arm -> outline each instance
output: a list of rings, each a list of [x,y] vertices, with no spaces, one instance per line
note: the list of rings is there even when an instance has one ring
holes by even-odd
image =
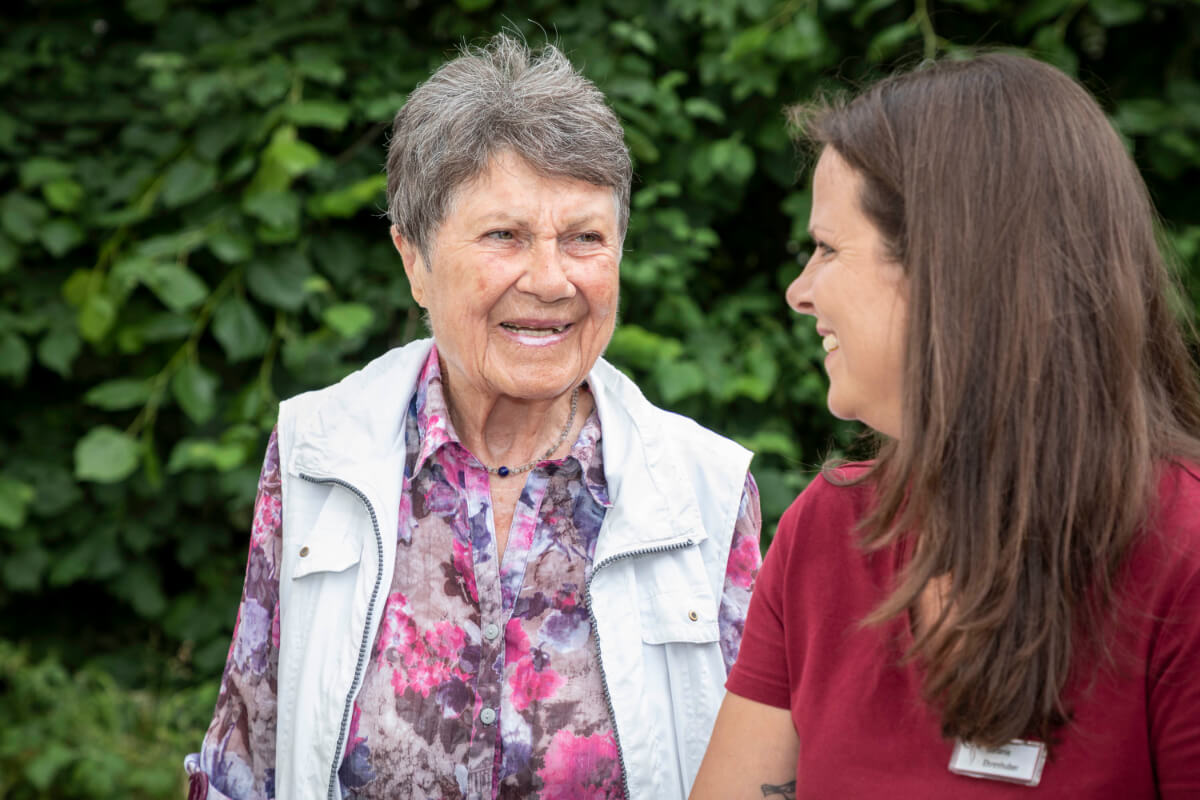
[[[730,692],[726,696],[719,713],[709,747],[703,760],[689,800],[796,800],[796,764],[800,743],[788,709],[775,707],[744,698]]]
[[[282,543],[281,516],[282,505],[277,439],[272,431],[259,484],[244,587],[233,636],[212,721],[203,742],[200,753],[189,755],[184,763],[189,775],[189,800],[266,800],[274,796],[275,727],[278,654],[278,627],[279,567]]]
[[[1200,659],[1200,574],[1194,574],[1189,580],[1164,618],[1163,633],[1155,648],[1152,661],[1150,693],[1150,730],[1158,795],[1165,800],[1196,798],[1200,792],[1200,682],[1197,678]]]
[[[789,710],[790,701],[788,655],[785,645],[784,587],[787,581],[793,510],[789,509],[758,573],[748,605],[740,611],[745,622],[739,636],[740,648],[727,684],[728,691],[717,718],[714,731],[690,796],[693,800],[793,800],[796,796],[796,767],[800,741]]]
[[[756,484],[748,471],[732,537],[718,617],[721,649],[727,674],[736,659],[741,643],[752,590],[762,563],[760,547],[761,521],[760,501]]]

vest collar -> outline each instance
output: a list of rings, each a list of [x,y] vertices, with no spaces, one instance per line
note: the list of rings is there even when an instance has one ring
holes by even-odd
[[[679,451],[664,440],[663,411],[651,405],[634,383],[606,361],[599,359],[587,377],[600,418],[605,476],[612,506],[606,514],[605,533],[596,544],[595,562],[637,551],[703,540],[706,536],[693,487],[671,455]],[[405,451],[404,437],[406,415],[422,369],[434,342],[425,338],[394,349],[329,388],[313,393],[297,423],[295,437],[286,468],[293,475],[344,480],[373,495],[391,495],[381,481],[399,482]]]

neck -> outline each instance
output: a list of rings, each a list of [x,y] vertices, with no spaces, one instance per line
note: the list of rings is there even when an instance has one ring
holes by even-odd
[[[443,390],[456,433],[464,446],[489,468],[504,465],[514,467],[543,457],[548,449],[559,439],[570,416],[572,390],[568,390],[553,398],[529,400],[480,393],[457,384],[451,385],[443,371]],[[578,394],[576,415],[566,436],[552,456],[561,457],[569,448],[592,407],[591,394],[582,390]]]

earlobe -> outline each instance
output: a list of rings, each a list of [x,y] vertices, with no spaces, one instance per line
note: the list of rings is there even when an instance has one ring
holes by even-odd
[[[390,229],[391,239],[396,250],[400,254],[405,272],[409,282],[412,296],[418,306],[425,307],[423,303],[424,291],[424,279],[427,272],[417,249],[409,240],[403,237],[396,225],[392,225]]]

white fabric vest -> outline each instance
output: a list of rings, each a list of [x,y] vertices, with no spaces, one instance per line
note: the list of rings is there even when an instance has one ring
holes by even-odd
[[[688,419],[653,407],[627,377],[601,359],[588,376],[601,423],[604,468],[611,502],[598,537],[587,598],[630,800],[685,798],[697,773],[723,694],[724,673],[717,618],[729,548],[751,453]],[[432,342],[426,339],[391,351],[332,387],[300,395],[280,405],[278,428],[283,504],[275,796],[289,800],[340,798],[337,778],[355,696],[360,688],[392,578],[405,447],[405,416]]]

